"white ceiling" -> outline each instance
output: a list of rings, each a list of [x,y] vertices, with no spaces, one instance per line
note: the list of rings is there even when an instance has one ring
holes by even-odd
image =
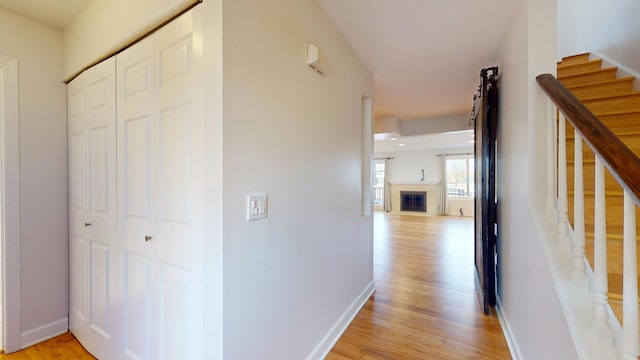
[[[515,1],[511,0],[317,0],[375,77],[374,111],[376,117],[394,116],[400,119],[411,119],[453,114],[470,113],[473,95],[479,82],[479,73],[482,68],[495,65],[498,50],[511,14]]]
[[[477,87],[480,68],[495,65],[499,46],[516,0],[317,0],[375,77],[374,111],[376,117],[393,116],[403,120],[470,112],[473,95]],[[90,0],[0,0],[0,7],[62,30],[71,20]]]
[[[449,149],[458,148],[467,148],[471,149],[475,146],[472,141],[474,140],[473,130],[460,131],[434,134],[401,137],[395,140],[387,139],[375,141],[375,153],[382,153],[417,150]]]
[[[403,120],[454,114],[470,113],[472,98],[479,81],[479,72],[481,68],[495,65],[498,49],[516,0],[317,0],[359,56],[375,77],[374,111],[376,117],[393,116]],[[0,7],[62,30],[90,0],[0,0]],[[468,133],[450,133],[432,135],[405,137],[401,139],[406,149],[468,146]],[[376,151],[390,151],[399,149],[398,142],[376,141]]]
[[[92,0],[0,0],[0,7],[36,21],[50,26],[57,29],[62,30],[84,6]]]

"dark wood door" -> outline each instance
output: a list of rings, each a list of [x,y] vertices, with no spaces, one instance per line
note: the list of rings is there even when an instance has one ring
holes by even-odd
[[[495,306],[496,300],[496,283],[495,278],[496,256],[497,207],[496,194],[496,168],[498,109],[498,68],[494,67],[481,70],[481,83],[477,100],[477,115],[475,119],[475,254],[475,265],[479,299],[484,313],[488,314],[491,307]]]

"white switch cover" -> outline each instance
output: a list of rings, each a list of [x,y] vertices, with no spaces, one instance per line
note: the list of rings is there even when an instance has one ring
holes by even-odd
[[[267,218],[267,195],[264,194],[248,195],[247,198],[247,221],[252,221]]]

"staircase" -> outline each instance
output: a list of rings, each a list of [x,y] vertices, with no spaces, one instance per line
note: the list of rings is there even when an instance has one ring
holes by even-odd
[[[559,81],[575,96],[637,155],[640,155],[640,91],[633,91],[635,77],[617,77],[617,68],[613,67],[603,68],[602,59],[591,60],[589,53],[564,58],[557,65],[557,76]],[[623,228],[623,189],[607,170],[605,177],[606,201],[606,221],[609,294],[609,303],[618,319],[622,325],[622,312]],[[585,249],[586,256],[592,268],[594,263],[594,173],[595,155],[588,146],[583,146],[585,227],[586,243]],[[567,167],[569,220],[573,227],[574,135],[573,128],[567,123]],[[640,210],[636,212],[637,234],[640,234]]]

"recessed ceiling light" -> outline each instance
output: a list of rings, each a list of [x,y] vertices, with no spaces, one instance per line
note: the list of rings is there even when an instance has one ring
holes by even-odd
[[[392,137],[388,140],[392,141],[396,141],[398,139],[394,137]]]
[[[401,147],[406,145],[404,143],[401,143],[397,144]]]
[[[475,140],[471,140],[471,141],[468,142],[472,144],[475,143]]]

